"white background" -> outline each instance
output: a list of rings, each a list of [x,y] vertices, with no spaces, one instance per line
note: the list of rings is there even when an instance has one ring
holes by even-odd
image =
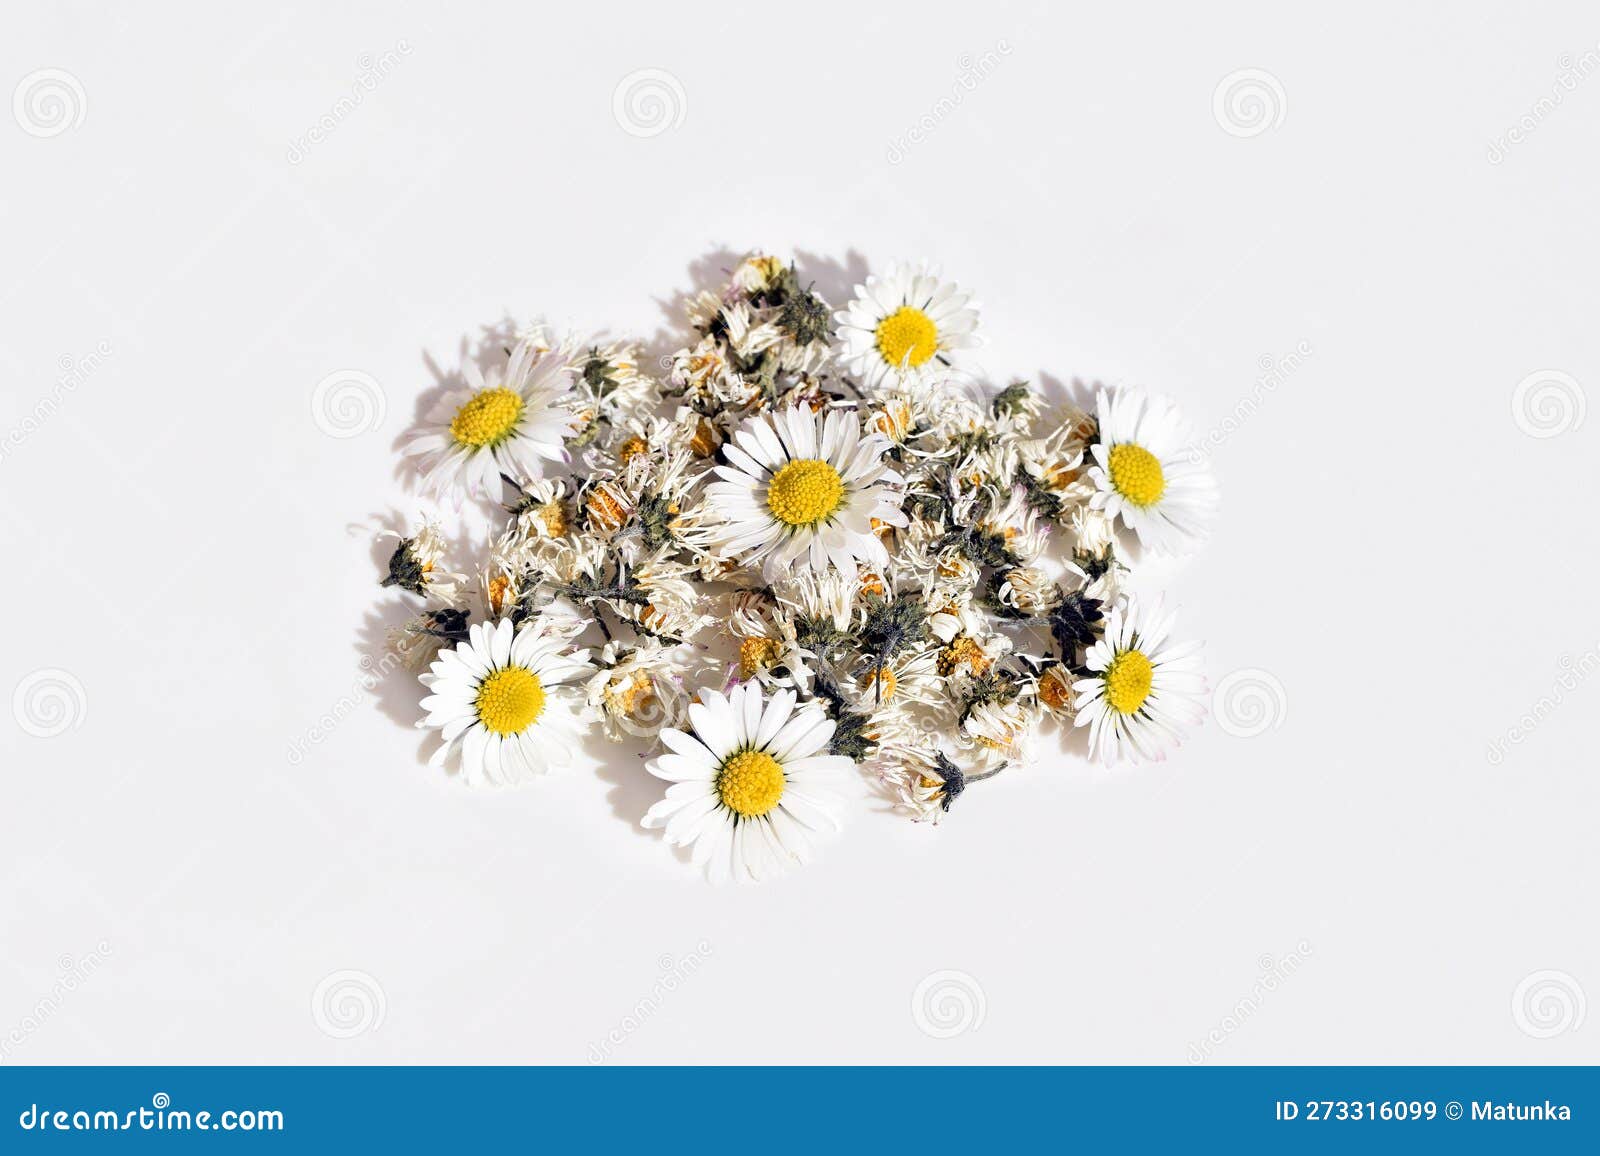
[[[1561,675],[1600,663],[1593,507],[1600,417],[1577,420],[1600,375],[1596,304],[1600,21],[1591,5],[1344,6],[1321,17],[1268,3],[1131,9],[994,2],[977,5],[449,6],[128,9],[78,3],[12,12],[0,52],[5,91],[47,68],[68,106],[0,113],[0,526],[5,533],[0,691],[27,691],[0,719],[0,1033],[7,1061],[586,1061],[614,1029],[610,1061],[1140,1061],[1213,1061],[1600,1061],[1594,727],[1600,679]],[[1183,632],[1206,638],[1212,682],[1241,669],[1269,689],[1252,738],[1210,723],[1163,765],[1102,773],[1047,740],[1035,765],[972,790],[940,829],[909,824],[868,802],[816,865],[764,888],[712,889],[636,822],[655,792],[629,747],[515,793],[472,793],[426,767],[409,684],[365,693],[360,662],[400,603],[378,587],[372,529],[415,510],[394,450],[440,366],[505,314],[672,343],[683,332],[674,300],[758,245],[822,274],[928,255],[983,296],[987,371],[1142,384],[1177,396],[1214,448],[1225,508],[1211,545],[1174,579]],[[340,370],[370,374],[386,403],[336,438],[314,391]],[[612,111],[618,82],[643,68],[669,72],[667,120],[632,136]],[[1263,69],[1264,121],[1213,102],[1226,77]],[[1538,405],[1513,406],[1518,383],[1545,370],[1571,375]],[[637,1015],[668,961],[695,955],[692,973]],[[952,999],[913,1013],[919,982],[953,969]],[[1305,345],[1310,354],[1264,391],[1261,367]],[[1244,1011],[1271,959],[1299,963]]]

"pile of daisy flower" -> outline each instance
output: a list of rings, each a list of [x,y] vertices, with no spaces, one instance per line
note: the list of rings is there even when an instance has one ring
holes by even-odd
[[[757,254],[738,264],[725,288],[690,300],[691,343],[645,367],[637,346],[551,339],[543,329],[523,330],[489,369],[472,361],[404,448],[425,487],[458,514],[469,498],[495,517],[474,575],[450,570],[440,523],[429,519],[395,546],[383,582],[423,600],[389,641],[425,685],[420,725],[440,733],[434,761],[470,784],[519,784],[567,761],[588,732],[646,743],[661,798],[639,818],[717,879],[763,880],[810,859],[818,836],[838,828],[850,775],[862,775],[911,818],[936,821],[967,801],[971,786],[1027,762],[1038,733],[1086,728],[1088,757],[1105,762],[1157,758],[1203,715],[1200,644],[1173,638],[1171,615],[1130,595],[1128,561],[1187,550],[1203,536],[1217,499],[1213,480],[1172,403],[1134,389],[1094,390],[1089,410],[1020,382],[983,386],[961,360],[982,342],[973,295],[923,266],[900,266],[861,285],[838,312],[781,260]]]

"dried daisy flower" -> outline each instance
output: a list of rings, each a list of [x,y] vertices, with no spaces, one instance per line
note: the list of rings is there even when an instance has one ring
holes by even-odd
[[[612,741],[655,737],[662,728],[683,725],[689,700],[680,686],[690,664],[681,646],[664,645],[654,637],[645,637],[630,645],[612,639],[596,655],[597,671],[586,685],[586,702],[599,716],[604,734]]]
[[[468,580],[464,575],[442,569],[441,564],[445,551],[444,543],[437,523],[430,520],[423,522],[409,538],[385,532],[379,537],[396,537],[398,542],[388,562],[388,571],[381,584],[385,586],[396,586],[409,592],[449,603],[456,600]]]

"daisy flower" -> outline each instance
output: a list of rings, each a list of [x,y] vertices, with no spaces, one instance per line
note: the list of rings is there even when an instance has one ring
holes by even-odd
[[[493,366],[486,375],[470,360],[463,367],[467,387],[449,392],[424,419],[423,428],[404,448],[403,454],[416,458],[425,483],[442,496],[488,493],[502,472],[520,483],[542,478],[545,462],[566,462],[564,442],[581,425],[580,417],[554,404],[571,390],[567,358],[558,351],[541,352],[530,340],[519,344],[505,367]]]
[[[622,742],[626,736],[653,738],[663,726],[678,723],[683,716],[687,697],[678,687],[685,665],[683,647],[665,646],[655,638],[646,637],[630,647],[614,640],[606,643],[598,655],[597,671],[586,684],[586,702],[599,716],[608,740]]]
[[[950,351],[977,346],[977,305],[970,292],[960,290],[953,282],[946,282],[925,266],[896,265],[885,279],[869,276],[845,310],[835,314],[840,345],[836,356],[871,389],[888,380],[897,381],[924,376],[931,364],[948,365]]]
[[[1091,675],[1072,684],[1076,711],[1075,727],[1089,726],[1090,756],[1108,764],[1125,758],[1132,762],[1164,758],[1166,747],[1178,745],[1183,727],[1197,724],[1204,715],[1205,684],[1199,642],[1173,643],[1167,639],[1174,617],[1159,611],[1146,612],[1132,601],[1111,611],[1102,637],[1087,649],[1085,663]]]
[[[722,450],[731,464],[714,469],[721,480],[707,487],[707,499],[722,522],[718,535],[721,548],[751,565],[760,560],[765,581],[775,582],[799,563],[819,572],[832,563],[843,574],[854,578],[858,558],[881,570],[890,560],[874,524],[903,527],[907,521],[900,509],[900,476],[884,463],[890,444],[879,435],[862,436],[856,414],[835,408],[822,417],[799,406],[747,419]]]
[[[931,821],[936,826],[964,791],[969,778],[938,746],[927,744],[925,736],[921,739],[908,737],[882,744],[874,759],[874,765],[897,807],[918,822]],[[991,771],[973,777],[973,781],[978,781],[995,773]]]
[[[440,729],[444,741],[430,762],[441,767],[451,750],[459,746],[461,771],[467,784],[512,784],[544,773],[550,765],[563,765],[570,759],[570,746],[584,727],[572,707],[582,701],[572,684],[590,672],[587,652],[565,653],[579,621],[562,624],[540,615],[517,630],[509,618],[472,625],[465,640],[440,654],[420,680],[432,691],[420,704],[429,713],[417,726]]]
[[[1171,401],[1133,389],[1098,393],[1099,440],[1090,448],[1095,464],[1088,471],[1095,488],[1089,504],[1134,531],[1142,544],[1164,553],[1183,552],[1204,538],[1217,502],[1215,483],[1208,466],[1188,455],[1189,429]]]
[[[389,532],[380,533],[379,538],[398,537],[398,543],[388,562],[388,573],[381,583],[384,587],[395,586],[419,595],[437,598],[447,603],[454,603],[467,583],[467,576],[442,569],[445,547],[438,523],[426,519],[410,538]]]
[[[854,766],[848,758],[827,754],[836,725],[815,702],[796,708],[796,694],[778,689],[766,702],[758,684],[736,685],[727,696],[705,689],[688,709],[693,732],[663,729],[660,738],[670,752],[646,765],[651,774],[672,783],[663,800],[652,806],[642,821],[646,828],[664,828],[669,844],[693,847],[692,863],[706,866],[714,883],[729,879],[760,881],[811,859],[812,834],[837,828],[837,798],[826,788],[830,780]]]
[[[947,703],[945,690],[948,679],[938,673],[938,654],[935,648],[925,647],[903,651],[876,666],[876,656],[864,656],[851,681],[856,705],[870,713],[885,708],[903,709],[910,706],[939,707]]]

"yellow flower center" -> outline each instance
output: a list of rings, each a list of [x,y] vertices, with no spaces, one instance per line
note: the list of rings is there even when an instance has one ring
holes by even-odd
[[[868,424],[869,428],[888,437],[892,440],[899,441],[908,431],[912,417],[911,407],[905,401],[896,399],[889,402],[884,409],[873,415]]]
[[[515,391],[501,387],[482,390],[460,407],[450,425],[451,436],[461,445],[479,448],[497,443],[509,434],[522,414],[524,402]]]
[[[1059,460],[1052,465],[1045,468],[1043,472],[1043,479],[1049,488],[1064,489],[1076,480],[1082,472],[1081,468],[1069,465],[1066,460]],[[1159,472],[1159,462],[1156,468]],[[1116,453],[1117,446],[1112,452]]]
[[[1140,650],[1127,650],[1116,655],[1105,675],[1105,698],[1112,708],[1125,715],[1136,713],[1148,697],[1152,687],[1153,667],[1149,658]]]
[[[618,452],[619,462],[625,466],[634,457],[648,451],[648,444],[643,438],[636,436],[630,438],[622,444]]]
[[[962,636],[957,638],[939,652],[936,661],[936,670],[942,677],[947,677],[954,673],[963,665],[968,665],[975,674],[983,674],[992,662],[977,642],[969,636]]]
[[[526,667],[510,666],[495,671],[481,682],[476,701],[476,708],[480,720],[487,729],[503,736],[520,733],[532,725],[542,712],[545,702],[545,694],[539,677]]]
[[[591,525],[602,533],[608,534],[616,532],[627,521],[631,511],[623,504],[614,488],[603,483],[591,492],[586,507]]]
[[[810,526],[832,515],[843,501],[844,484],[840,473],[828,462],[816,459],[800,459],[791,461],[778,470],[769,484],[767,504],[774,517],[790,526]]]
[[[742,817],[751,818],[763,816],[776,807],[783,793],[785,781],[781,766],[768,754],[761,751],[744,751],[730,757],[723,765],[716,779],[716,788],[722,804]]]
[[[938,346],[938,333],[934,322],[921,310],[911,306],[902,306],[879,323],[875,332],[877,348],[885,361],[894,366],[921,366],[936,353]]]
[[[656,697],[654,686],[650,677],[642,672],[637,672],[623,684],[612,683],[610,689],[615,708],[622,715],[632,715],[649,705]]]
[[[1161,464],[1154,454],[1137,444],[1123,443],[1112,447],[1108,457],[1111,484],[1133,506],[1146,507],[1158,501],[1164,492],[1165,482]]]
[[[553,500],[537,507],[535,513],[544,526],[548,535],[552,537],[562,537],[567,533],[568,521],[565,508],[559,500]]]
[[[1045,705],[1053,710],[1065,711],[1071,703],[1070,681],[1061,667],[1053,667],[1042,676],[1039,682],[1038,697]]]
[[[722,441],[715,428],[707,420],[701,419],[689,444],[692,451],[697,457],[707,458],[713,455]]]
[[[488,596],[492,611],[498,615],[502,608],[511,581],[506,575],[497,575],[489,581]]]
[[[751,678],[757,673],[774,664],[778,656],[779,646],[775,640],[759,637],[752,637],[742,640],[739,650],[740,676],[742,680]]]
[[[869,694],[876,702],[888,703],[892,698],[897,688],[898,682],[897,678],[893,671],[887,667],[879,667],[866,679],[866,687]]]

